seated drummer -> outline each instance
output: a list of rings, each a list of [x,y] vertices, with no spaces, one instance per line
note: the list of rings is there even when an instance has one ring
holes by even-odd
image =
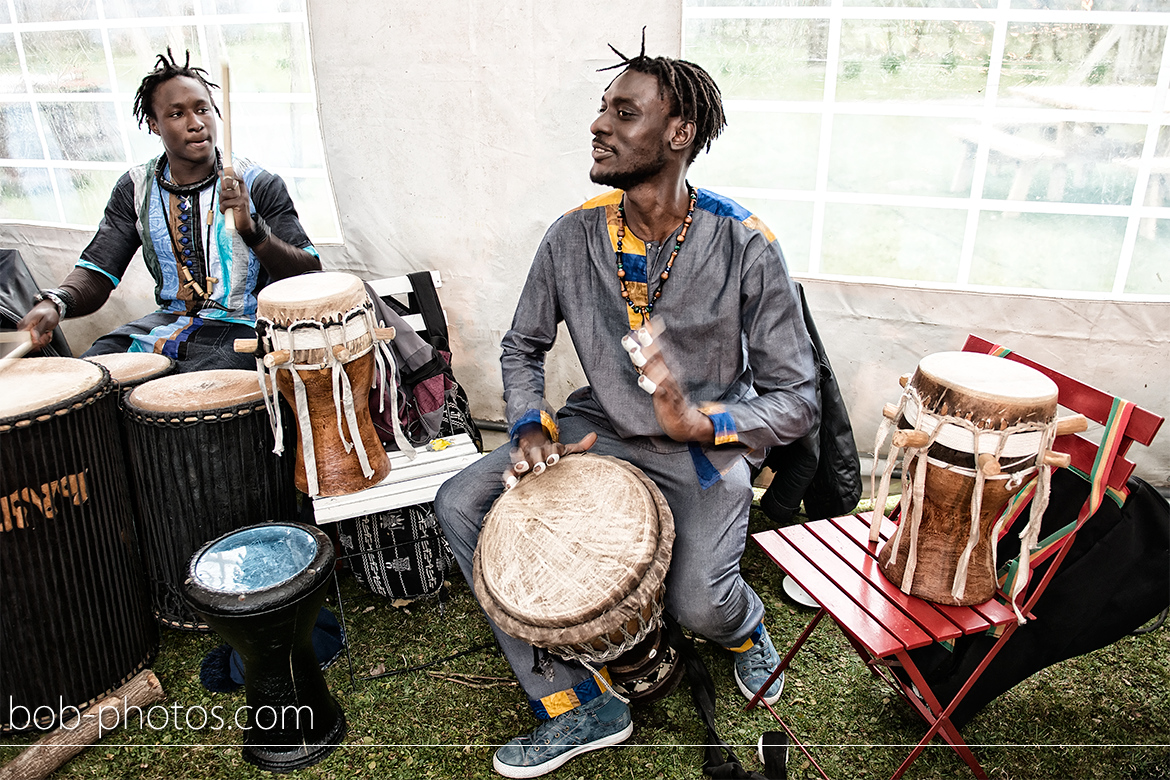
[[[647,56],[628,59],[601,99],[600,114],[593,123],[591,181],[616,188],[567,213],[552,225],[539,247],[502,348],[503,384],[512,440],[445,483],[436,499],[436,512],[468,583],[472,581],[473,554],[483,519],[496,498],[518,479],[535,479],[569,453],[587,450],[634,463],[658,485],[671,507],[677,536],[666,584],[665,609],[685,627],[726,648],[734,660],[734,676],[741,693],[750,699],[779,661],[763,622],[764,604],[739,573],[752,499],[749,459],[756,463],[770,446],[792,442],[808,432],[818,415],[813,359],[795,288],[776,240],[759,220],[730,199],[690,187],[685,175],[700,149],[707,148],[726,125],[718,87],[703,69],[686,61]],[[540,723],[531,734],[515,738],[496,752],[493,767],[505,777],[534,777],[550,772],[580,753],[623,742],[633,731],[629,708],[581,664],[562,661],[507,635],[493,624],[498,640]],[[544,359],[564,321],[590,384],[573,392],[555,419],[544,408]],[[656,336],[640,376],[621,339],[649,323]],[[763,694],[769,703],[779,699],[783,677]]]
[[[163,140],[164,154],[127,172],[117,181],[96,234],[59,288],[39,292],[36,305],[23,317],[17,328],[31,331],[34,349],[47,345],[60,319],[94,313],[105,303],[139,248],[154,280],[158,311],[125,325],[98,339],[83,356],[121,352],[155,352],[177,359],[179,372],[219,368],[255,368],[254,356],[233,352],[234,338],[255,338],[256,292],[269,282],[321,268],[319,258],[301,225],[283,180],[244,158],[223,161],[217,147],[216,107],[204,69],[190,66],[190,53],[180,67],[169,49],[138,87],[134,108],[137,119]],[[234,239],[223,216],[231,208],[237,235]],[[234,168],[235,177],[222,174],[225,163]]]

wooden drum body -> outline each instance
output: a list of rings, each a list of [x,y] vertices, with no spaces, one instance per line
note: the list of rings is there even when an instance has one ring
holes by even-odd
[[[537,478],[528,477],[501,495],[485,518],[474,557],[473,574],[475,590],[486,613],[504,632],[564,657],[623,669],[632,678],[661,678],[668,694],[681,674],[682,664],[659,676],[650,667],[675,659],[661,642],[661,609],[674,536],[673,516],[661,492],[638,468],[612,457],[581,454],[568,456]]]
[[[330,754],[347,733],[344,713],[329,691],[313,647],[312,634],[318,613],[323,606],[336,561],[332,541],[316,527],[286,523],[269,523],[245,527],[209,542],[191,556],[184,578],[184,596],[196,612],[240,654],[244,666],[248,719],[243,758],[267,771],[286,772],[312,765]]]
[[[925,357],[909,381],[900,406],[899,426],[929,435],[929,444],[923,449],[909,449],[904,468],[904,510],[898,532],[880,551],[878,560],[884,575],[908,593],[937,603],[955,605],[982,604],[995,594],[997,583],[994,555],[996,523],[1009,500],[1038,472],[1038,460],[1052,443],[1057,405],[1057,388],[1050,379],[1028,366],[984,354],[945,351]]]
[[[267,286],[259,293],[257,329],[265,364],[275,375],[277,387],[297,416],[299,441],[295,471],[297,488],[313,497],[344,495],[373,486],[388,475],[391,466],[367,408],[378,358],[372,307],[360,278],[346,273],[325,272],[292,277]]]
[[[0,374],[0,697],[3,701],[0,729],[54,726],[66,707],[85,707],[118,687],[150,663],[158,652],[158,632],[150,614],[129,498],[115,389],[103,367],[69,357],[20,360]]]
[[[296,493],[292,477],[292,459],[273,455],[265,400],[254,371],[223,369],[172,375],[144,383],[129,393],[124,400],[124,417],[129,435],[130,460],[138,506],[139,530],[155,614],[165,626],[197,631],[208,628],[184,604],[180,589],[190,555],[208,540],[252,523],[288,520],[296,516]]]

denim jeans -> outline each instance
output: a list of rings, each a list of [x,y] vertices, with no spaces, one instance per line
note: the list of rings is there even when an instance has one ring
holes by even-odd
[[[752,493],[749,467],[742,458],[719,482],[702,491],[687,447],[678,443],[647,438],[621,439],[608,429],[580,416],[563,416],[558,420],[561,442],[578,442],[589,430],[599,434],[591,453],[617,457],[638,467],[660,488],[672,511],[676,533],[670,569],[666,580],[665,607],[683,626],[727,648],[741,645],[764,617],[762,601],[740,575],[740,560],[745,546]],[[501,475],[510,465],[510,445],[504,445],[444,483],[435,500],[437,515],[466,580],[472,584],[472,559],[483,519],[503,489]],[[492,628],[518,680],[530,699],[539,699],[588,679],[591,673],[576,662],[564,662],[552,655],[554,673],[551,681],[533,669],[533,648],[524,641],[508,636],[492,623]]]

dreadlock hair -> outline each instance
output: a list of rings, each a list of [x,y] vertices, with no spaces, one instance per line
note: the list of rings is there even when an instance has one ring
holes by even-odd
[[[609,48],[621,58],[623,62],[598,70],[603,71],[623,68],[623,72],[632,71],[654,76],[660,85],[660,96],[670,101],[670,116],[680,116],[685,121],[693,122],[696,128],[695,139],[688,163],[693,163],[701,149],[709,151],[712,143],[727,125],[722,103],[720,90],[710,75],[700,66],[691,62],[667,57],[647,57],[645,53],[645,27],[643,27],[641,52],[635,57],[629,58],[610,44]]]
[[[169,46],[165,56],[158,53],[155,68],[143,78],[136,93],[133,111],[140,128],[148,117],[154,119],[153,98],[157,87],[175,77],[183,76],[197,80],[206,88],[213,107],[217,115],[221,115],[219,109],[211,95],[211,89],[220,87],[206,79],[207,71],[190,65],[190,50],[186,51],[185,63],[181,66],[176,61]]]

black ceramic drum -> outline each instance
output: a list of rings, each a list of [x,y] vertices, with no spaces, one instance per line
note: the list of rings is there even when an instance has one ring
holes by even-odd
[[[318,613],[324,602],[336,559],[331,541],[317,527],[287,523],[253,525],[223,536],[204,546],[191,558],[183,588],[188,604],[243,658],[248,719],[243,751],[244,759],[266,770],[283,772],[308,766],[322,760],[340,743],[346,732],[345,714],[330,693],[312,645],[312,634]]]
[[[165,626],[189,630],[208,629],[184,604],[180,591],[190,557],[201,545],[230,531],[259,522],[284,521],[296,517],[296,492],[293,480],[293,458],[272,453],[274,440],[256,372],[224,369],[177,374],[149,381],[132,390],[124,399],[124,417],[129,435],[131,472],[137,502],[139,530],[154,612]]]
[[[75,358],[22,359],[0,373],[0,708],[0,729],[53,726],[64,707],[85,707],[121,685],[151,662],[158,651],[158,629],[151,617],[129,499],[115,388],[105,368]]]

